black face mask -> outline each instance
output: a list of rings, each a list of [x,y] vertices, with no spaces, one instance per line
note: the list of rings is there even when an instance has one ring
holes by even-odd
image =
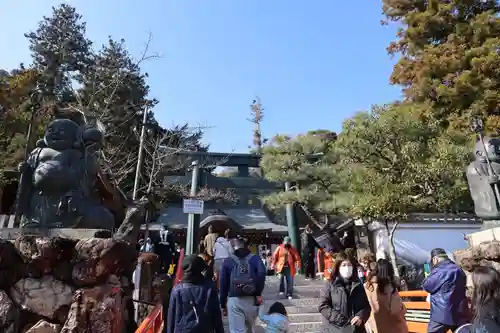
[[[287,249],[291,247],[291,245],[289,244],[285,244],[285,246]]]

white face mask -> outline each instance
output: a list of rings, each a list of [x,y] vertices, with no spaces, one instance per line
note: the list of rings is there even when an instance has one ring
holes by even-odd
[[[342,278],[346,279],[350,279],[352,276],[353,271],[353,267],[351,266],[341,266],[339,269],[339,273]]]

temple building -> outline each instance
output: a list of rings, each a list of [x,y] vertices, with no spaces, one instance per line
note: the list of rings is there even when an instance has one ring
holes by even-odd
[[[260,158],[256,155],[246,154],[200,153],[186,153],[191,158],[195,159],[203,166],[207,161],[218,166],[231,167],[235,169],[234,175],[228,177],[218,176],[209,172],[202,172],[199,185],[216,190],[231,190],[235,199],[231,202],[205,202],[204,211],[200,219],[200,229],[197,236],[199,241],[206,235],[208,224],[229,226],[235,233],[249,239],[254,250],[272,249],[281,242],[288,233],[287,224],[284,213],[277,213],[270,210],[262,204],[259,198],[263,195],[280,189],[283,185],[269,182],[259,176],[250,174],[250,170],[259,167]],[[161,229],[162,225],[166,225],[174,232],[179,243],[184,245],[188,220],[188,215],[183,213],[182,202],[170,205],[161,211],[157,220],[148,227],[153,232]],[[165,182],[166,186],[173,184],[182,184],[187,185],[191,183],[192,173],[189,169],[182,175],[166,175]]]

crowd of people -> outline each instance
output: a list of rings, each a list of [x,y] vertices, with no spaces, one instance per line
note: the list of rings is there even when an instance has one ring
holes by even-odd
[[[279,294],[286,298],[293,299],[293,281],[303,262],[309,279],[315,278],[309,267],[314,265],[314,249],[306,248],[300,254],[290,243],[290,237],[285,237],[282,244],[272,253],[268,251],[261,257],[251,252],[245,239],[232,236],[230,231],[226,231],[222,237],[210,229],[203,243],[204,250],[203,255],[189,255],[182,261],[183,279],[171,292],[165,333],[198,332],[224,333],[223,316],[227,316],[230,333],[253,333],[257,317],[266,324],[266,332],[287,332],[289,322],[285,305],[277,300],[269,307],[264,306],[263,293],[267,274],[273,272],[280,277]],[[395,277],[395,272],[389,260],[385,259],[376,260],[370,253],[358,261],[352,252],[329,253],[333,259],[331,273],[321,293],[318,310],[324,319],[324,324],[329,332],[374,333],[409,333],[405,317],[406,309],[399,293],[401,289],[401,280]],[[464,323],[471,323],[469,332],[478,333],[500,332],[500,275],[495,269],[488,267],[478,267],[473,274],[474,293],[472,299],[474,313],[470,313],[469,301],[466,296],[466,276],[459,266],[454,263],[441,248],[431,251],[431,272],[423,284],[423,289],[429,293],[431,306],[428,333],[454,332]]]

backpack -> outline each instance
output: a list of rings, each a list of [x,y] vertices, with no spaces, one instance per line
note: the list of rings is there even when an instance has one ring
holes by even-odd
[[[234,260],[236,264],[231,271],[230,278],[230,287],[229,292],[231,296],[236,297],[254,296],[256,292],[256,283],[254,275],[250,266],[249,261],[254,255],[250,253],[245,258],[240,258],[234,255],[231,255],[232,260]]]
[[[180,288],[186,291],[186,294],[183,295],[187,297],[187,304],[184,304],[183,308],[182,319],[179,324],[184,328],[183,332],[190,332],[194,333],[203,332],[207,332],[208,324],[209,321],[207,315],[204,310],[202,305],[195,304],[195,297],[193,293],[192,288],[184,283],[181,283]]]

